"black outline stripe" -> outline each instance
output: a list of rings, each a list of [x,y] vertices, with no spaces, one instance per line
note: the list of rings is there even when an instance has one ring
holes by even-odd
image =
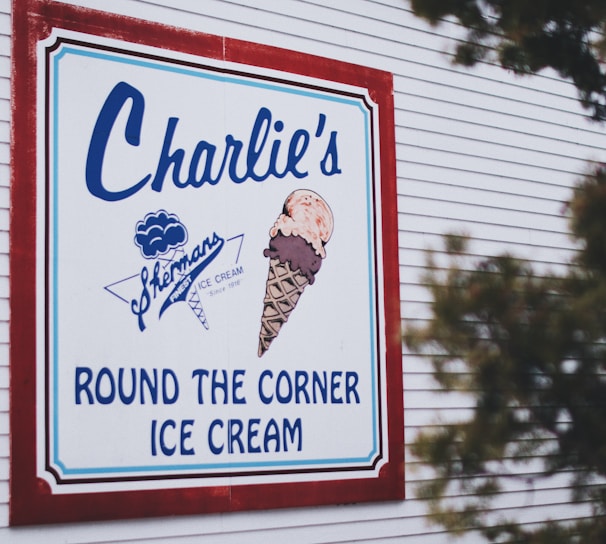
[[[231,69],[210,66],[200,63],[129,50],[62,37],[58,37],[54,44],[46,48],[45,62],[45,166],[44,170],[45,182],[45,309],[45,464],[46,470],[54,476],[58,485],[82,484],[91,483],[96,484],[139,481],[178,480],[256,476],[269,476],[291,474],[337,473],[373,471],[383,456],[383,417],[381,359],[382,340],[380,333],[380,328],[378,274],[379,266],[377,255],[379,230],[376,223],[382,219],[376,215],[376,163],[374,110],[364,94],[358,94],[353,92]],[[356,467],[325,467],[313,469],[286,469],[250,471],[202,472],[172,474],[92,478],[63,479],[51,462],[49,446],[50,432],[50,386],[49,305],[49,211],[50,203],[49,190],[50,178],[49,165],[51,139],[50,134],[50,110],[49,106],[50,90],[50,54],[64,44],[68,44],[84,48],[144,59],[253,80],[271,82],[286,86],[302,88],[334,95],[339,95],[360,100],[370,113],[371,161],[374,250],[374,261],[376,313],[375,351],[377,379],[376,388],[378,402],[377,427],[379,438],[379,451],[371,465]],[[292,73],[306,78],[311,77],[297,72]]]

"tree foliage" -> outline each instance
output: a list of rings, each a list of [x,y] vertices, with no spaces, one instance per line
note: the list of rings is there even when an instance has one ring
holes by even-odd
[[[430,255],[425,281],[431,290],[433,319],[421,328],[407,331],[406,342],[411,349],[431,355],[435,376],[444,390],[472,392],[474,409],[470,419],[459,424],[441,425],[421,433],[412,447],[412,453],[434,468],[437,476],[420,488],[420,495],[430,502],[433,519],[455,533],[479,528],[489,541],[525,543],[606,543],[606,469],[606,212],[606,168],[585,176],[568,205],[571,233],[580,250],[564,273],[539,274],[530,264],[505,254],[470,265],[464,241],[456,237],[447,238],[448,268],[438,268]],[[530,531],[513,520],[495,520],[488,505],[513,481],[530,491],[538,479],[554,476],[568,478],[573,501],[586,501],[594,507],[593,518],[564,525],[552,522]]]
[[[605,32],[606,28],[606,2],[602,0],[410,0],[414,13],[435,25],[446,19],[455,19],[467,29],[466,40],[459,43],[455,52],[455,62],[470,66],[482,60],[495,61],[519,74],[534,74],[545,68],[553,68],[561,76],[572,81],[579,93],[580,100],[584,107],[591,110],[593,118],[601,121],[606,120],[606,74],[604,70],[603,55],[606,50]]]

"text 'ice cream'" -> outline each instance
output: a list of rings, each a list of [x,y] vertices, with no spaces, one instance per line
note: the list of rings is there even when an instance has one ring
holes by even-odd
[[[270,262],[259,339],[258,357],[266,352],[295,307],[306,286],[315,282],[315,276],[321,267],[322,261],[326,256],[325,247],[333,232],[333,216],[329,206],[319,194],[309,190],[296,190],[288,196],[284,204],[284,209],[269,232],[271,237],[268,248],[264,250],[264,255],[270,258]]]

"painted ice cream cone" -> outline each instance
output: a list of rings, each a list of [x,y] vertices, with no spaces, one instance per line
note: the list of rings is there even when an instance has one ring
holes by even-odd
[[[309,281],[305,275],[291,269],[289,262],[281,263],[278,258],[271,258],[266,287],[266,293],[264,299],[264,306],[259,337],[258,355],[261,356],[268,350],[271,343],[277,336],[282,326],[288,319]]]
[[[297,190],[290,194],[285,202],[283,211],[270,231],[269,248],[263,252],[270,260],[259,339],[258,356],[260,357],[267,351],[296,306],[299,299],[306,287],[314,283],[315,277],[326,255],[324,247],[332,235],[333,227],[333,216],[328,204],[315,192],[307,190]]]
[[[203,308],[200,296],[195,287],[192,287],[187,295],[187,301],[188,305],[198,320],[206,330],[209,330],[209,326],[204,309]],[[184,255],[182,247],[174,250],[171,257],[165,260],[165,264],[163,266],[163,270],[166,271],[170,270],[171,265]],[[182,278],[185,274],[181,274]]]
[[[189,293],[187,297],[187,301],[189,306],[205,329],[208,330],[209,326],[201,301],[198,291],[194,288],[192,288]]]

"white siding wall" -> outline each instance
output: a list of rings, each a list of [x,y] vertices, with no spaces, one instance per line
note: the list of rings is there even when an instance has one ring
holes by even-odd
[[[477,238],[472,250],[479,256],[509,250],[553,269],[563,265],[573,252],[560,211],[576,178],[583,172],[587,160],[605,160],[606,136],[602,127],[588,123],[576,102],[573,87],[550,76],[520,79],[488,65],[469,72],[452,67],[446,54],[458,29],[454,26],[431,30],[408,13],[406,0],[122,0],[70,0],[77,4],[211,33],[282,47],[383,69],[394,73],[402,313],[404,321],[427,318],[428,295],[420,284],[425,248],[439,246],[441,233],[463,230]],[[0,0],[0,542],[30,543],[156,542],[160,543],[307,542],[311,543],[376,542],[446,543],[453,538],[428,525],[423,504],[414,498],[414,482],[429,475],[409,457],[406,470],[408,500],[396,503],[356,505],[162,519],[17,529],[8,529],[9,430],[8,425],[8,282],[10,23],[10,0]],[[446,418],[463,416],[470,405],[465,396],[437,397],[426,360],[405,353],[404,364],[406,441],[410,441],[420,427],[432,424],[440,409]],[[500,504],[504,512],[532,524],[548,517],[564,519],[588,513],[569,506],[565,479],[542,482],[533,494],[520,483],[510,482]]]

